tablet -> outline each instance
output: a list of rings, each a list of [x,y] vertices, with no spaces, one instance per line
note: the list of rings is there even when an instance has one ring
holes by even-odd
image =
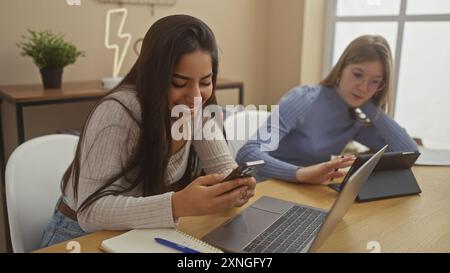
[[[380,160],[373,172],[361,190],[356,199],[359,202],[364,202],[409,195],[420,194],[421,190],[414,175],[410,169],[421,154],[417,151],[413,152],[386,152]],[[338,192],[342,188],[349,179],[372,155],[359,155],[344,178],[342,183],[334,183],[327,185]]]

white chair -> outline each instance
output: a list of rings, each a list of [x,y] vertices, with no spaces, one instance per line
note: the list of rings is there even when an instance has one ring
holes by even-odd
[[[235,160],[237,154],[239,150],[249,139],[257,130],[259,126],[264,124],[264,123],[270,115],[270,112],[264,111],[252,110],[250,111],[244,111],[235,113],[225,119],[224,123],[224,127],[231,155],[232,155]]]
[[[44,231],[51,217],[60,194],[60,186],[61,178],[74,157],[79,137],[77,136],[64,134],[55,134],[34,138],[22,144],[14,150],[7,163],[5,174],[7,208],[12,246],[14,252],[28,252],[38,248]]]

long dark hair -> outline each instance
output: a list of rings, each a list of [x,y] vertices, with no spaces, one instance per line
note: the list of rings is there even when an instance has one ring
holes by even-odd
[[[122,81],[111,93],[120,91],[121,87],[125,85],[134,85],[137,93],[137,97],[141,107],[141,121],[134,117],[130,109],[118,100],[109,96],[100,101],[92,110],[91,115],[98,105],[106,100],[113,100],[122,105],[130,116],[139,126],[140,132],[137,144],[121,171],[107,179],[103,185],[86,199],[78,208],[78,213],[100,198],[109,195],[118,195],[128,192],[141,185],[144,196],[159,194],[172,190],[181,189],[199,175],[198,160],[194,150],[190,149],[188,165],[182,179],[173,186],[168,186],[165,182],[166,172],[171,150],[171,127],[168,94],[175,66],[182,56],[199,49],[209,53],[212,61],[212,76],[213,92],[205,105],[216,104],[215,91],[218,68],[218,54],[216,42],[213,32],[205,23],[198,19],[187,15],[175,15],[161,18],[153,24],[145,35],[142,45],[141,52],[136,62]],[[61,187],[63,195],[70,179],[72,181],[73,191],[75,200],[77,200],[80,171],[81,145],[90,116],[89,116],[80,138],[75,157],[72,163],[64,174]],[[128,186],[117,189],[117,187],[109,187],[120,178],[127,180]]]

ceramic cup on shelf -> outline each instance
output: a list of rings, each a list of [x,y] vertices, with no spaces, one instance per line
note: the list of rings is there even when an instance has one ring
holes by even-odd
[[[102,81],[102,85],[104,89],[109,90],[113,89],[115,87],[120,83],[123,78],[121,77],[113,78],[115,77],[109,77],[107,78],[103,78]]]

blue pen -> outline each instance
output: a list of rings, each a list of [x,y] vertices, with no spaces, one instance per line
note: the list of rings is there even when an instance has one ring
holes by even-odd
[[[165,239],[159,238],[155,238],[155,241],[161,244],[169,247],[180,251],[184,253],[201,253],[201,252],[190,248],[173,242],[169,241]]]

